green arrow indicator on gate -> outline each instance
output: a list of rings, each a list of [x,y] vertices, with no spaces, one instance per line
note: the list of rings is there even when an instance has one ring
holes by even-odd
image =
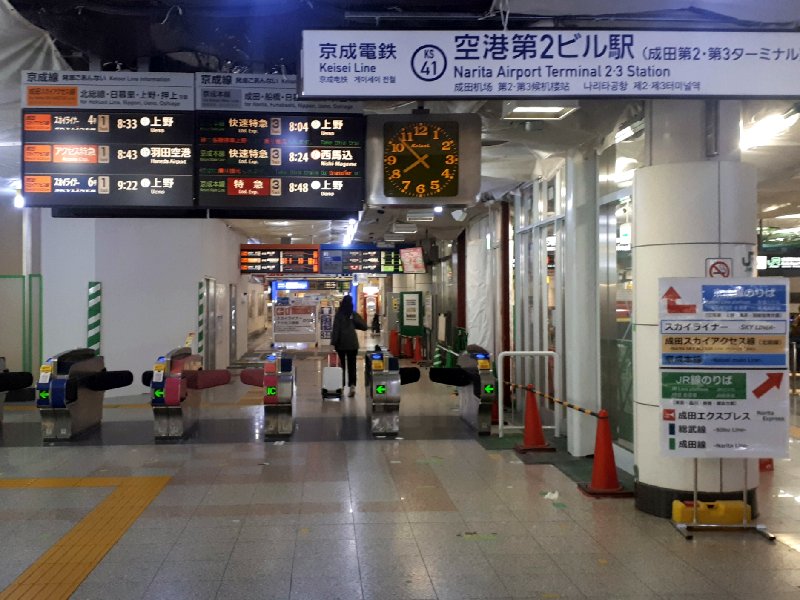
[[[493,384],[488,384],[484,386],[484,392],[488,394],[490,394],[494,393],[496,388]]]
[[[154,392],[154,396],[157,398],[163,398],[164,396],[164,390],[162,389],[156,389]]]
[[[271,396],[277,395],[277,387],[273,386],[268,386],[270,387],[266,387],[266,395]]]
[[[385,394],[386,392],[386,386],[381,384],[382,385],[377,385],[375,388],[375,392],[378,394]]]
[[[47,391],[42,391],[39,393],[39,397],[42,399],[47,399],[50,397],[50,393]]]

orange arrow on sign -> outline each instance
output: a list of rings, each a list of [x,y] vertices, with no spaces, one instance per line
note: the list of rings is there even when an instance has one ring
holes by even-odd
[[[667,312],[672,314],[681,313],[696,313],[696,304],[680,304],[677,302],[681,297],[679,293],[671,286],[669,288],[662,297],[667,300]]]
[[[783,377],[783,373],[768,373],[765,381],[753,390],[753,394],[758,398],[760,398],[773,388],[780,388]]]

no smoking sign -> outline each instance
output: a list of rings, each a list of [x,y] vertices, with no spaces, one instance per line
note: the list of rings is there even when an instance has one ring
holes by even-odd
[[[705,261],[705,269],[707,277],[716,278],[730,278],[732,275],[732,259],[728,258],[707,258]]]

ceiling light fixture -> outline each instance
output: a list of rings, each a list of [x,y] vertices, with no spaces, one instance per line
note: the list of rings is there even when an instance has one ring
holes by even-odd
[[[417,234],[417,226],[412,223],[394,223],[392,226],[392,233],[401,234]]]
[[[433,209],[434,213],[439,214],[443,212],[443,206],[435,206]]]
[[[762,209],[762,212],[771,212],[785,207],[790,206],[791,203],[782,203],[780,204],[774,204],[769,206]]]
[[[409,210],[406,215],[406,220],[410,222],[429,222],[434,220],[434,209],[428,209],[424,210]]]
[[[796,213],[794,214],[782,215],[773,217],[776,219],[800,219],[800,213]]]
[[[387,242],[401,242],[405,241],[405,236],[401,234],[397,234],[387,233],[384,236],[384,240]]]
[[[21,209],[25,207],[25,199],[21,192],[21,190],[17,189],[14,196],[13,205],[16,208]]]
[[[762,146],[771,145],[775,140],[793,126],[800,118],[800,113],[795,112],[794,107],[785,113],[781,114],[772,114],[765,117],[746,127],[740,124],[740,150],[745,151]]]
[[[557,120],[562,119],[578,109],[579,105],[577,101],[560,101],[557,103],[550,101],[541,101],[529,100],[519,101],[509,100],[503,101],[502,110],[502,118],[506,120]]]

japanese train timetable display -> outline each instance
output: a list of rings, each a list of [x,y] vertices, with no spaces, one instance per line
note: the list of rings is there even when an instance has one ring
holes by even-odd
[[[360,208],[364,193],[364,149],[365,121],[363,116],[354,114],[265,114],[249,112],[199,112],[197,116],[197,194],[199,205],[211,208],[332,208],[342,210],[356,210]]]
[[[193,116],[191,112],[94,110],[40,109],[25,109],[22,116],[23,147],[22,152],[23,189],[28,206],[87,206],[160,207],[193,206]]]

